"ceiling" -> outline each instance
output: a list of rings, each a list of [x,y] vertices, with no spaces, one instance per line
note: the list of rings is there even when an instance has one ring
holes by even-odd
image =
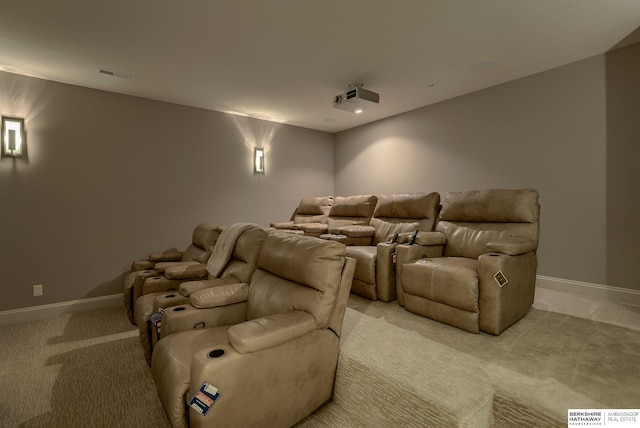
[[[590,57],[634,41],[631,37],[640,25],[640,0],[227,0],[137,0],[123,1],[49,0],[2,0],[0,7],[0,70],[98,89],[269,120],[329,132],[336,132]],[[380,94],[380,103],[358,114],[332,108],[332,97],[347,90],[350,83],[363,83],[365,88]],[[125,77],[99,74],[100,67]]]

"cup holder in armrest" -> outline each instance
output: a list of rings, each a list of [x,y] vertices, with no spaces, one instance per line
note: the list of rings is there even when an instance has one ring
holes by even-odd
[[[222,349],[215,349],[209,352],[208,351],[207,357],[212,359],[222,357],[225,353],[226,352]]]
[[[186,308],[183,306],[178,306],[172,309],[172,310],[176,312],[180,311],[184,311]]]

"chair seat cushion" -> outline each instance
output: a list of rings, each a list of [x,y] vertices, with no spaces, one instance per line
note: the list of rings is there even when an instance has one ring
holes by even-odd
[[[375,284],[375,274],[376,264],[377,248],[374,246],[348,246],[346,249],[346,256],[356,259],[356,265],[354,273],[354,278],[369,284]]]
[[[324,233],[326,232],[328,227],[327,224],[317,223],[307,223],[303,224],[298,224],[297,226],[301,231],[302,229],[305,233],[320,234]]]
[[[193,260],[191,261],[166,262],[159,262],[154,266],[154,270],[159,273],[163,273],[167,268],[179,266],[184,266],[197,265],[201,264],[200,262]]]
[[[404,292],[470,312],[478,312],[478,300],[479,296],[478,279],[478,263],[476,259],[472,259],[460,257],[443,257],[439,258],[427,258],[403,265],[402,278]]]

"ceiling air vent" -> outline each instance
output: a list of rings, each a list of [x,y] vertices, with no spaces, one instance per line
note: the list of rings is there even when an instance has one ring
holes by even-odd
[[[99,73],[115,77],[117,77],[129,79],[132,77],[130,74],[123,73],[105,69],[104,68],[100,68],[98,69]]]

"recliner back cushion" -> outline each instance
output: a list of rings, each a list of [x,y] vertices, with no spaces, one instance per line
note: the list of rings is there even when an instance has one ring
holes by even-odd
[[[196,261],[201,263],[205,263],[211,255],[212,251],[210,250],[205,250],[191,243],[184,251],[182,256],[181,261]]]
[[[327,196],[325,197],[306,197],[302,199],[294,214],[293,218],[294,224],[309,223],[325,223],[333,202],[333,196]]]
[[[359,196],[340,197],[342,196],[335,197],[334,201],[329,214],[332,217],[364,217],[371,216],[376,205],[377,201],[377,196],[373,195],[357,195]]]
[[[373,216],[377,218],[385,217],[390,218],[418,219],[428,218],[435,219],[438,213],[440,197],[436,191],[429,193],[414,193],[383,195],[379,195]]]
[[[460,192],[448,192],[443,199],[439,220],[463,225],[465,224],[476,229],[485,228],[495,230],[507,230],[514,236],[519,236],[531,239],[537,243],[539,238],[539,219],[540,215],[539,194],[535,189],[489,189],[487,190]]]
[[[228,277],[232,276],[236,278],[241,282],[249,282],[257,267],[259,257],[262,246],[265,239],[268,234],[264,229],[258,228],[250,229],[241,234],[236,241],[231,258],[225,267],[222,272],[221,277]]]
[[[204,223],[196,226],[192,234],[192,243],[185,250],[181,259],[183,261],[196,261],[202,263],[206,263],[210,256],[217,240],[222,232],[222,228]]]
[[[443,204],[440,216],[441,220],[476,222],[499,223],[534,223],[539,221],[540,210],[538,192],[533,189],[490,189],[486,190],[461,192],[448,192],[443,199]]]
[[[251,279],[247,311],[247,319],[253,319],[277,313],[293,310],[305,311],[314,315],[320,328],[326,328],[333,310],[340,284],[341,274],[345,259],[345,246],[336,242],[320,240],[316,238],[275,232],[268,235],[263,244],[256,272]]]
[[[197,246],[203,249],[208,251],[212,251],[222,231],[222,227],[215,226],[208,224],[201,224],[196,227],[193,232],[192,237],[192,243]]]
[[[339,228],[343,226],[356,225],[368,225],[373,214],[378,198],[374,195],[356,195],[358,196],[340,197],[335,197],[327,220],[328,228],[328,233],[339,233]]]
[[[411,232],[416,230],[427,231],[432,231],[439,209],[440,195],[436,192],[429,193],[415,193],[384,195],[379,196],[370,224],[376,229],[373,242],[374,245],[387,240],[389,236],[395,233]]]

